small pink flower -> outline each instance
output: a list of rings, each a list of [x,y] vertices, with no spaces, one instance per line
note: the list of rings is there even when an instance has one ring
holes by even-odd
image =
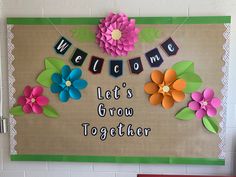
[[[43,88],[39,86],[34,87],[26,86],[24,89],[24,96],[20,96],[18,99],[18,104],[20,104],[22,106],[23,110],[25,113],[29,113],[33,112],[37,114],[41,114],[43,111],[43,110],[42,106],[46,106],[48,104],[49,100],[47,97],[43,96],[42,97],[43,89]]]
[[[208,88],[204,90],[203,93],[197,92],[192,93],[191,96],[193,100],[188,105],[188,106],[191,110],[196,111],[196,117],[200,119],[207,115],[207,116],[212,117],[216,115],[217,113],[216,107],[217,109],[221,104],[220,98],[214,97],[214,92],[212,89]]]
[[[98,44],[103,50],[105,52],[110,55],[114,57],[119,56],[125,56],[129,53],[127,52],[134,50],[134,46],[135,44],[138,40],[138,36],[139,30],[135,25],[135,19],[131,19],[129,20],[127,16],[125,14],[121,13],[116,14],[112,13],[111,12],[108,16],[101,20],[101,22],[98,26],[96,34],[96,41]]]

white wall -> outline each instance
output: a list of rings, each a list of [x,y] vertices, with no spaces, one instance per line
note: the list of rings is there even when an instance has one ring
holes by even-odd
[[[8,105],[7,104],[7,81],[6,83],[7,63],[6,26],[5,21],[7,17],[70,17],[93,16],[105,16],[109,11],[113,11],[117,12],[121,11],[126,13],[130,16],[171,16],[222,15],[232,15],[232,39],[231,43],[230,80],[227,125],[226,166],[219,167],[205,166],[175,165],[148,165],[136,164],[132,165],[128,164],[109,164],[87,163],[67,163],[45,162],[9,162],[9,139],[8,135],[0,135],[0,177],[96,177],[135,177],[137,173],[181,174],[232,175],[233,173],[236,175],[236,91],[236,83],[233,79],[236,75],[236,0],[0,0],[0,31],[1,59],[3,63],[4,81],[5,114],[7,114]]]

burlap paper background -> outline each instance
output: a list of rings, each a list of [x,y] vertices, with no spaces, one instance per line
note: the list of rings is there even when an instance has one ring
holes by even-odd
[[[160,106],[151,106],[148,100],[148,95],[144,93],[143,87],[146,82],[150,80],[150,74],[153,69],[157,69],[164,71],[177,62],[184,60],[190,60],[194,62],[197,73],[201,76],[203,83],[201,90],[207,87],[213,88],[217,96],[222,98],[220,91],[223,86],[221,82],[223,75],[221,69],[224,64],[222,60],[224,39],[223,34],[225,28],[223,24],[211,25],[202,24],[196,25],[183,25],[175,32],[174,32],[179,25],[136,25],[140,28],[150,26],[161,30],[161,37],[153,43],[138,43],[135,50],[126,57],[117,57],[124,60],[124,74],[120,78],[115,78],[109,75],[109,61],[115,59],[101,52],[100,48],[94,43],[79,43],[72,38],[71,30],[82,27],[84,25],[57,25],[56,28],[51,25],[14,25],[12,32],[14,35],[13,43],[15,47],[13,54],[15,58],[13,64],[15,68],[14,76],[16,80],[14,86],[16,90],[15,96],[16,100],[22,93],[25,86],[28,85],[34,86],[39,85],[36,81],[37,76],[44,68],[44,59],[51,56],[61,58],[65,63],[74,67],[70,61],[70,59],[76,47],[86,51],[88,55],[82,67],[83,73],[82,77],[88,81],[88,87],[82,91],[82,99],[78,101],[70,100],[66,103],[61,103],[56,94],[52,94],[48,88],[44,88],[44,95],[50,99],[50,104],[58,111],[60,115],[58,119],[52,119],[48,118],[43,115],[27,114],[20,117],[15,117],[17,122],[16,127],[17,134],[15,138],[17,142],[16,148],[17,154],[44,154],[67,155],[115,156],[150,156],[183,157],[217,158],[220,151],[219,147],[220,139],[218,135],[210,133],[204,128],[201,121],[196,118],[190,121],[182,121],[175,119],[175,114],[182,108],[186,106],[190,99],[188,94],[184,102],[175,104],[173,108],[169,110],[165,110]],[[90,136],[86,137],[82,135],[82,128],[81,123],[87,122],[96,127],[116,127],[119,121],[126,125],[133,123],[133,128],[142,127],[149,127],[152,129],[148,137],[108,137],[103,143],[98,137]],[[121,89],[121,100],[116,100],[112,99],[99,101],[96,97],[96,89],[99,85],[103,90],[112,89],[116,85],[121,86],[123,82],[127,82],[127,88],[131,88],[135,96],[128,101],[125,97],[126,89]],[[112,107],[133,107],[135,112],[133,118],[119,117],[111,117],[99,118],[97,114],[97,107],[99,103],[104,103],[107,108]],[[158,68],[151,68],[145,58],[144,54],[157,46],[164,59],[164,63]],[[73,45],[64,56],[56,54],[53,47],[61,36],[56,29],[57,28]],[[161,48],[159,44],[171,36],[178,45],[179,51],[177,55],[171,57],[167,56]],[[104,58],[105,60],[103,69],[101,74],[94,75],[88,71],[90,59],[92,55]],[[127,59],[133,58],[141,56],[144,71],[138,75],[131,74],[128,65]],[[95,31],[95,25],[90,25],[91,30]],[[221,118],[218,114],[217,118],[220,122]]]

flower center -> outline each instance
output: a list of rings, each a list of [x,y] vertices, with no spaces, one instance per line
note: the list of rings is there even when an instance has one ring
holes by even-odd
[[[70,87],[71,85],[71,81],[67,80],[69,81],[65,81],[67,82],[65,83],[67,87]]]
[[[208,105],[207,101],[203,101],[202,104],[203,106],[207,106]]]
[[[165,92],[169,92],[170,90],[169,86],[165,85],[163,88],[164,93]]]
[[[120,30],[118,29],[116,29],[112,31],[111,36],[112,34],[112,39],[115,40],[119,40],[120,39],[122,35]]]
[[[33,103],[36,101],[35,98],[32,98],[31,101]]]

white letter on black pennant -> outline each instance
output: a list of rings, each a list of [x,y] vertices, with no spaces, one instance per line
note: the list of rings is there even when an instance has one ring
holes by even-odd
[[[130,59],[129,61],[130,69],[132,73],[137,74],[141,73],[143,70],[142,62],[141,61],[140,57],[138,57],[136,58]]]
[[[155,48],[145,54],[146,57],[151,67],[158,67],[162,64],[163,60],[163,59],[159,52],[157,48]]]
[[[62,37],[61,38],[57,43],[54,48],[55,48],[56,52],[59,54],[60,54],[64,55],[71,45],[72,45],[71,42],[69,42],[66,38]]]
[[[71,61],[74,65],[78,66],[82,66],[83,62],[84,62],[86,57],[87,57],[87,53],[77,48],[74,53],[71,59]]]
[[[161,45],[163,49],[169,56],[176,55],[179,49],[175,42],[174,42],[172,38],[168,38],[165,42],[161,44]]]
[[[104,61],[104,59],[98,57],[92,56],[89,67],[89,71],[90,71],[94,74],[96,74],[101,73]]]
[[[118,77],[122,75],[123,73],[123,61],[121,60],[111,60],[110,63],[110,74],[115,77]]]

